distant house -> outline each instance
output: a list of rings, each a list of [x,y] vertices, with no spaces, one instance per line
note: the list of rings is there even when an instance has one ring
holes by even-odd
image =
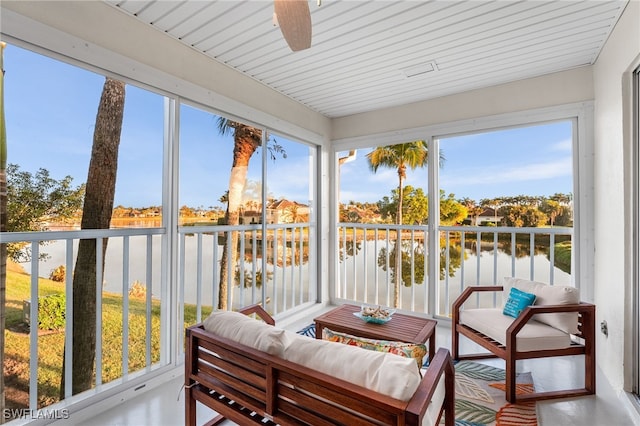
[[[499,226],[503,218],[501,215],[497,214],[496,210],[492,208],[486,208],[476,217],[468,216],[468,220],[469,219],[472,226],[482,226],[488,223],[494,223]]]
[[[268,224],[292,223],[297,222],[306,222],[309,216],[310,210],[308,205],[303,204],[292,201],[282,199],[274,202],[266,209],[266,219]],[[241,213],[241,223],[246,224],[256,224],[261,223],[261,211],[246,210]]]
[[[342,214],[346,221],[356,223],[383,223],[383,218],[380,214],[369,209],[363,209],[358,207],[354,205],[348,205],[343,208],[343,212]]]
[[[309,206],[295,201],[290,201],[285,199],[281,199],[273,202],[268,208],[268,217],[269,223],[294,223],[307,221],[310,213],[310,209]]]
[[[241,223],[244,224],[257,224],[261,223],[261,212],[255,211],[243,211],[241,215]]]

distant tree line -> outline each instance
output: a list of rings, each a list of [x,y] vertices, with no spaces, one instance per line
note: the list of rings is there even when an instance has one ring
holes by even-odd
[[[572,198],[571,194],[556,193],[550,196],[532,196],[528,195],[510,196],[482,199],[478,201],[468,198],[456,199],[454,194],[447,194],[441,189],[440,194],[440,224],[446,226],[475,224],[480,216],[489,212],[495,216],[493,221],[484,221],[483,226],[533,227],[556,226],[573,226]],[[393,189],[390,196],[385,196],[377,202],[363,202],[351,201],[339,205],[340,221],[350,223],[375,223],[388,224],[397,223],[398,191]],[[425,225],[429,218],[428,198],[422,189],[408,185],[403,188],[402,225]]]

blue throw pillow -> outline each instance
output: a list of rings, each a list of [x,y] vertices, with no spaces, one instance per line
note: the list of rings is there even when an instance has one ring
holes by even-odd
[[[537,297],[533,294],[522,291],[514,287],[512,287],[510,291],[508,300],[505,304],[502,314],[517,318],[522,311],[528,306],[532,305]]]

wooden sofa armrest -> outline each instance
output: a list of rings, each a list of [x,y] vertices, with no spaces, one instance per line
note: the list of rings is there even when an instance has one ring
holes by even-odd
[[[249,305],[240,309],[239,308],[239,312],[246,315],[250,315],[255,314],[266,323],[273,326],[275,325],[275,321],[263,308],[260,304],[252,304],[254,305]]]
[[[407,406],[407,426],[419,426],[419,419],[424,416],[428,407],[432,400],[440,378],[444,375],[445,385],[445,397],[443,403],[443,409],[440,415],[445,414],[445,426],[453,426],[455,422],[454,413],[454,377],[455,373],[453,363],[449,351],[444,348],[440,348],[430,363],[422,380],[418,388]]]

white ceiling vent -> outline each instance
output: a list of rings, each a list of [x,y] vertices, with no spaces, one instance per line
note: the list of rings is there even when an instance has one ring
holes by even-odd
[[[405,68],[401,70],[402,74],[407,78],[413,77],[437,71],[439,70],[435,61],[430,61],[425,63],[419,64],[411,67]]]

